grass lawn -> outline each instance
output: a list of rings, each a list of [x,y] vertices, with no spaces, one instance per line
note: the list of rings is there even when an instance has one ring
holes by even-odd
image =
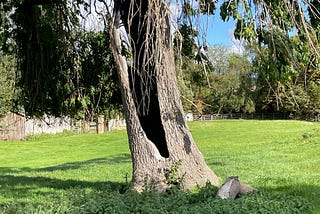
[[[214,188],[208,187],[193,193],[169,193],[163,196],[155,196],[150,193],[145,193],[141,195],[128,191],[126,187],[131,175],[131,160],[125,131],[108,132],[102,135],[91,134],[71,135],[61,134],[53,136],[43,136],[29,141],[17,142],[0,142],[0,213],[178,213],[299,213],[300,207],[305,213],[310,212],[304,208],[311,208],[311,213],[320,213],[320,124],[316,123],[296,121],[261,121],[226,120],[222,121],[196,122],[189,123],[189,127],[198,146],[205,157],[208,164],[222,180],[233,175],[239,176],[240,180],[257,188],[260,192],[239,199],[233,202],[214,198]]]

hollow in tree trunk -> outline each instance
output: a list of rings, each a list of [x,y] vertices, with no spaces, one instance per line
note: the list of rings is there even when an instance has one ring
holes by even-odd
[[[138,191],[142,191],[146,188],[153,188],[161,192],[169,187],[168,177],[173,166],[179,163],[178,170],[175,174],[176,178],[183,178],[182,182],[183,187],[187,189],[210,182],[214,185],[218,185],[218,178],[206,164],[192,137],[185,120],[176,78],[174,57],[170,29],[170,22],[167,8],[162,0],[116,0],[114,21],[110,31],[112,47],[120,80],[125,117],[133,166],[132,183],[134,188]],[[132,54],[129,67],[127,63],[128,59],[124,56],[120,41],[120,22],[120,17],[128,35],[129,44]]]

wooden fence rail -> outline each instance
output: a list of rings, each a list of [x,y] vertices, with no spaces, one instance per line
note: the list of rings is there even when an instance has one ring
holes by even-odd
[[[265,120],[281,120],[290,119],[288,115],[287,114],[277,113],[233,113],[231,114],[211,114],[199,115],[195,115],[193,116],[194,120],[214,120],[233,119],[246,119]]]

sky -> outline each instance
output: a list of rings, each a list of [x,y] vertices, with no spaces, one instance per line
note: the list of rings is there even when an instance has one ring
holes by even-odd
[[[223,44],[228,46],[233,44],[235,41],[234,42],[233,31],[235,26],[235,22],[232,20],[225,22],[219,17],[219,14],[217,14],[212,18],[210,18],[208,26],[207,39],[207,41],[208,45]]]
[[[242,47],[239,41],[234,38],[233,33],[235,26],[235,21],[232,19],[226,22],[222,21],[221,17],[220,16],[220,7],[223,1],[219,0],[216,6],[216,10],[214,15],[209,17],[201,17],[203,18],[202,22],[203,22],[201,26],[197,26],[197,30],[206,35],[206,38],[201,38],[201,42],[202,41],[206,40],[206,45],[210,47],[210,46],[219,45],[225,45],[231,48],[233,50],[231,51],[240,52]],[[174,18],[180,12],[181,8],[176,4],[171,4],[171,10]],[[195,3],[196,5],[196,1],[192,1]],[[209,20],[204,20],[207,19]]]
[[[205,20],[204,22],[208,22],[207,26],[198,26],[200,32],[204,33],[204,37],[200,39],[200,41],[205,41],[205,43],[208,47],[212,47],[216,45],[223,45],[228,47],[230,52],[238,53],[239,54],[243,53],[244,49],[243,46],[240,41],[235,39],[234,37],[235,21],[232,19],[226,22],[221,19],[220,14],[219,8],[218,8],[215,15],[210,17],[209,20]],[[198,43],[202,46],[202,42]]]
[[[234,36],[235,22],[232,18],[228,21],[224,22],[220,17],[220,13],[219,9],[217,9],[216,13],[209,21],[207,35],[207,44],[210,48],[210,46],[219,45],[224,45],[228,47],[229,47],[232,52],[240,53],[243,52],[243,46],[242,46],[240,41],[235,39]]]

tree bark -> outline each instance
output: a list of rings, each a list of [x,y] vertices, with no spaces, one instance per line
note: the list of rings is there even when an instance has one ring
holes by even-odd
[[[117,0],[115,18],[120,15],[128,33],[133,55],[133,66],[128,68],[126,57],[122,55],[120,47],[120,24],[117,17],[110,31],[113,52],[120,79],[123,103],[133,167],[132,182],[134,189],[141,191],[150,188],[160,191],[167,189],[173,182],[168,182],[169,176],[174,176],[187,189],[210,182],[214,185],[218,185],[219,179],[206,164],[204,159],[197,147],[186,124],[176,78],[174,57],[171,38],[169,16],[162,0],[135,0],[133,5],[130,0]],[[149,26],[153,26],[159,30],[154,32]],[[177,166],[177,172],[172,172],[173,166]]]

